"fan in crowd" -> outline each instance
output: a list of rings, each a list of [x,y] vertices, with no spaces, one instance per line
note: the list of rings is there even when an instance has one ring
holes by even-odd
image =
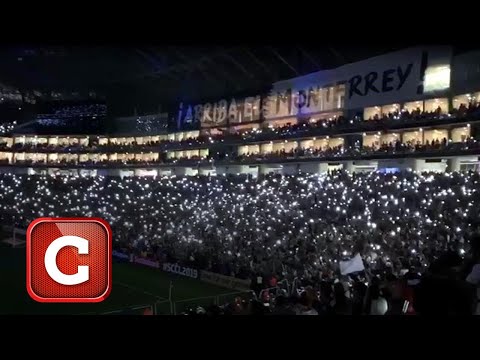
[[[302,293],[276,293],[271,297],[259,297],[258,302],[272,304],[268,307],[252,303],[243,306],[251,313],[293,313],[309,315],[409,313],[472,313],[476,304],[475,286],[479,285],[478,209],[480,205],[479,176],[478,172],[458,173],[418,173],[407,171],[393,174],[335,172],[322,175],[303,174],[287,176],[272,174],[256,178],[249,176],[143,177],[129,178],[111,177],[0,175],[0,213],[3,223],[24,227],[36,217],[81,216],[100,216],[111,224],[114,236],[114,248],[155,260],[180,263],[190,267],[252,280],[252,287],[258,294],[271,283],[272,278],[294,284]],[[352,272],[342,271],[342,263],[361,258],[362,269]]]

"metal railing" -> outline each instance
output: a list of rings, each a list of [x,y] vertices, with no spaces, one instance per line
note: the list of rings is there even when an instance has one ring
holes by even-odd
[[[257,299],[255,292],[251,290],[244,291],[240,291],[210,296],[192,298],[184,299],[176,301],[171,301],[172,310],[171,315],[177,315],[188,309],[189,305],[191,306],[200,307],[215,305],[219,306],[226,304],[237,297],[246,298],[249,300],[253,299]]]
[[[290,285],[287,279],[283,279],[285,280],[278,281],[276,286],[267,288],[260,291],[259,295],[259,299],[262,300],[267,292],[269,294],[273,294],[276,296],[280,295],[282,291],[285,291],[287,295],[291,295],[294,288],[290,288]]]

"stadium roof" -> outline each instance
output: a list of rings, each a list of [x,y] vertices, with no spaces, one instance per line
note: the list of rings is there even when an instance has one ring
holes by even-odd
[[[123,47],[95,46],[89,47],[71,46],[26,46],[0,49],[0,82],[25,90],[54,91],[95,91],[106,96],[111,107],[117,108],[118,114],[127,115],[136,107],[139,113],[158,110],[159,104],[173,104],[179,101],[197,101],[241,94],[254,94],[269,86],[273,82],[335,67],[399,49],[406,46],[310,46],[293,44],[288,46],[153,46]]]

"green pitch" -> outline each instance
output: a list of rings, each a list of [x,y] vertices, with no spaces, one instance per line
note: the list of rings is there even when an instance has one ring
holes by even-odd
[[[171,307],[168,301],[170,282],[173,281],[172,296],[177,314],[187,307],[195,305],[206,306],[214,302],[216,295],[221,300],[228,299],[234,291],[207,284],[197,280],[166,273],[160,270],[129,263],[113,263],[113,284],[110,296],[104,302],[93,304],[60,304],[38,303],[30,298],[26,290],[26,271],[25,248],[14,248],[0,243],[0,314],[98,314],[111,313],[116,314],[118,310],[124,310],[157,304],[155,308],[158,314],[170,314]],[[128,311],[133,314],[142,313],[141,309]],[[187,300],[193,298],[201,298],[196,300]]]

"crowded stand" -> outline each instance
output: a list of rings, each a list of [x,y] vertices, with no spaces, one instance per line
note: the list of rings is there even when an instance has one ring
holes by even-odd
[[[97,139],[82,142],[70,143],[67,139],[66,143],[41,143],[35,140],[31,143],[23,142],[10,144],[0,138],[0,151],[33,152],[88,153],[140,152],[165,151],[200,146],[208,147],[209,145],[223,143],[239,141],[251,141],[271,139],[282,140],[287,133],[289,137],[312,135],[311,131],[318,122],[312,125],[305,123],[293,126],[289,125],[279,128],[254,129],[241,134],[199,135],[195,138],[188,138],[176,141],[167,139],[145,141],[140,144],[133,138],[129,142],[117,143],[99,143]],[[399,141],[383,143],[378,147],[371,147],[367,145],[349,146],[339,145],[333,147],[329,146],[322,148],[304,148],[300,147],[290,150],[273,151],[268,154],[237,154],[229,152],[223,153],[213,153],[207,157],[193,157],[189,160],[197,159],[215,161],[219,160],[240,161],[255,159],[315,158],[356,157],[367,155],[412,153],[417,152],[456,150],[471,150],[478,147],[476,139],[470,137],[462,140],[462,143],[456,143],[449,139],[443,138],[430,142],[426,140],[424,144],[410,141],[404,142]],[[468,111],[473,115],[478,109],[478,105],[467,107],[462,104],[458,110],[447,116],[452,120],[461,113],[463,115]],[[431,120],[441,119],[439,114],[436,112],[429,115]],[[417,117],[423,114],[409,115],[416,121]],[[377,120],[368,120],[361,123],[370,124]],[[168,163],[172,161],[168,157],[163,162]],[[165,158],[164,153],[160,153],[160,158]],[[116,160],[112,160],[112,164],[118,163]],[[388,121],[387,117],[380,121]]]
[[[19,227],[25,227],[36,217],[77,216],[100,216],[109,222],[113,229],[115,249],[163,262],[180,263],[195,269],[206,270],[243,279],[252,279],[252,289],[258,296],[256,302],[229,305],[233,312],[286,312],[311,315],[323,312],[335,314],[371,312],[361,304],[367,301],[382,299],[383,313],[428,312],[431,299],[422,296],[418,299],[406,298],[413,284],[422,284],[421,279],[446,275],[464,292],[449,294],[448,299],[436,299],[447,306],[442,312],[467,313],[473,309],[474,295],[467,296],[474,287],[469,287],[467,279],[472,269],[461,265],[478,251],[475,241],[479,227],[476,210],[480,205],[479,180],[478,172],[458,173],[416,173],[408,171],[394,174],[333,172],[329,174],[285,176],[269,175],[255,179],[249,176],[143,177],[139,178],[39,176],[0,174],[0,212],[3,223],[14,223]],[[281,291],[273,294],[261,292],[270,285],[284,280],[296,285],[297,292]],[[351,274],[341,269],[341,262],[360,255],[364,270]]]
[[[48,161],[45,159],[37,160],[39,159],[34,160],[30,159],[16,160],[16,164],[21,165],[49,165],[47,164],[63,167],[73,166],[76,167],[86,167],[86,168],[94,166],[96,167],[121,166],[133,165],[152,166],[157,165],[165,163],[158,159],[157,160],[129,159],[128,160],[122,159],[110,159],[88,160],[80,162],[77,160],[69,160],[64,158],[59,160],[46,162]],[[0,164],[8,164],[8,160],[0,159]]]
[[[9,122],[4,122],[0,123],[0,135],[11,133],[11,132],[17,124],[17,122],[15,121],[11,121]],[[0,148],[4,143],[1,139],[0,142]]]
[[[91,151],[105,152],[146,151],[160,151],[175,148],[180,148],[194,146],[205,146],[218,143],[236,143],[258,141],[276,140],[326,134],[336,134],[331,130],[340,131],[354,127],[356,131],[366,131],[378,129],[379,125],[384,128],[393,125],[397,128],[401,125],[408,126],[423,121],[460,120],[465,121],[476,120],[480,114],[480,104],[471,102],[468,106],[462,103],[458,109],[453,109],[450,113],[444,114],[441,108],[431,112],[416,110],[409,112],[408,110],[384,114],[381,118],[377,115],[364,121],[359,115],[349,120],[342,116],[321,120],[304,122],[296,124],[289,124],[279,127],[267,126],[246,131],[226,132],[219,134],[201,134],[195,137],[191,137],[180,140],[165,139],[153,141],[147,141],[140,145],[134,140],[124,143],[88,144],[77,144],[73,146],[64,144],[34,144],[18,143],[10,147],[0,142],[0,150],[33,151],[31,150],[68,152]],[[44,126],[67,126],[69,121],[65,118],[60,119],[42,118],[38,121]]]
[[[339,145],[334,147],[318,148],[297,148],[289,151],[283,150],[263,154],[255,153],[236,154],[220,153],[213,153],[206,156],[193,155],[187,158],[169,158],[164,152],[154,159],[128,158],[122,159],[106,158],[79,161],[79,157],[74,155],[69,159],[65,158],[53,161],[47,161],[47,157],[40,159],[15,159],[15,165],[42,165],[53,164],[61,166],[66,166],[70,165],[87,167],[91,166],[142,165],[146,166],[164,164],[220,163],[239,162],[237,163],[271,160],[335,159],[342,158],[349,159],[391,155],[401,156],[406,155],[423,154],[474,152],[480,149],[480,142],[470,136],[462,142],[455,142],[449,141],[445,138],[431,142],[427,140],[424,144],[409,142],[403,143],[398,140],[394,143],[383,143],[378,147],[369,146],[357,147]],[[63,153],[77,153],[83,151],[83,145],[68,146],[68,150]],[[39,146],[38,151],[43,150],[47,151],[53,148],[48,145]],[[9,164],[9,159],[0,159],[0,164]],[[27,150],[23,146],[21,150]]]
[[[366,146],[360,147],[345,147],[340,145],[335,147],[328,147],[324,149],[307,149],[299,148],[289,151],[282,150],[266,154],[244,154],[240,156],[234,156],[231,160],[247,161],[252,160],[279,159],[304,159],[341,158],[362,158],[366,156],[391,155],[421,154],[427,152],[460,151],[475,150],[480,149],[480,143],[471,137],[462,142],[458,143],[448,142],[445,137],[442,141],[438,140],[430,142],[427,141],[424,145],[417,143],[402,143],[398,140],[394,143],[383,143],[379,148]]]
[[[165,112],[153,115],[134,116],[106,120],[107,108],[105,104],[56,104],[25,125],[13,128],[0,124],[0,224],[23,230],[37,217],[98,217],[107,221],[113,229],[114,261],[140,264],[243,293],[232,299],[217,297],[213,304],[194,303],[178,312],[187,315],[349,315],[480,314],[480,223],[477,210],[480,206],[480,82],[464,83],[467,65],[476,63],[478,53],[464,61],[452,60],[450,49],[425,47],[409,49],[272,84],[268,94],[240,97],[227,95],[221,99],[175,104]],[[169,306],[174,306],[170,283]]]
[[[0,102],[9,102],[7,101],[14,102],[21,102],[22,100],[22,94],[17,90],[7,86],[0,84]]]
[[[77,105],[65,106],[58,107],[52,112],[48,114],[39,114],[37,119],[43,119],[47,118],[58,119],[81,118],[88,117],[102,117],[106,116],[107,112],[107,106],[104,104],[85,104],[81,105]]]

